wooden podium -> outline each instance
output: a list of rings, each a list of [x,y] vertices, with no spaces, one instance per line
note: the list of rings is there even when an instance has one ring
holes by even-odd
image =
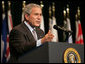
[[[32,50],[27,53],[19,58],[18,61],[20,63],[64,63],[64,54],[66,50],[66,49],[71,48],[77,49],[76,50],[79,54],[80,55],[81,63],[84,63],[84,45],[76,44],[71,44],[64,42],[56,42],[58,43],[53,42],[49,42],[44,44],[43,45]]]

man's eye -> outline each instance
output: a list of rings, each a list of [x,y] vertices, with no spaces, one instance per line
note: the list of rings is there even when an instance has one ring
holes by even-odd
[[[39,15],[42,16],[42,14]]]
[[[39,15],[37,13],[34,15]]]

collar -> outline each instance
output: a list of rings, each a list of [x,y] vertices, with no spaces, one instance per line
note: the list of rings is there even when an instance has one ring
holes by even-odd
[[[24,22],[27,27],[28,27],[31,32],[36,28],[31,27],[30,24],[28,24],[25,20]]]

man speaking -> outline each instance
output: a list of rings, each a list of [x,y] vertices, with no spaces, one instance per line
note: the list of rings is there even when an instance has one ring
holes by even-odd
[[[14,63],[17,62],[19,57],[30,50],[31,49],[35,47],[37,47],[43,44],[44,43],[49,42],[53,39],[54,35],[50,32],[50,29],[46,35],[44,35],[44,32],[39,28],[42,18],[42,8],[38,5],[33,3],[29,3],[31,4],[26,5],[24,9],[24,21],[20,24],[18,26],[14,27],[10,33],[9,40],[10,54],[11,56],[9,61],[10,63]]]

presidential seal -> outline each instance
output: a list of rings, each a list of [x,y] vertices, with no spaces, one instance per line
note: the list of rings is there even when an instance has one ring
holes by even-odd
[[[79,53],[75,50],[77,49],[72,48],[68,48],[68,50],[67,48],[64,54],[64,62],[67,63],[81,63],[81,59]]]

